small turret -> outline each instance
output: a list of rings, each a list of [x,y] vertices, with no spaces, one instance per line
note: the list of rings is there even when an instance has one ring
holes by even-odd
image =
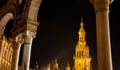
[[[51,70],[50,66],[50,62],[47,67],[47,70]]]
[[[38,62],[36,60],[35,70],[40,70],[39,67]]]
[[[57,59],[58,58],[56,58],[52,68],[52,70],[59,70]]]
[[[69,63],[67,63],[66,70],[70,70],[70,66]]]

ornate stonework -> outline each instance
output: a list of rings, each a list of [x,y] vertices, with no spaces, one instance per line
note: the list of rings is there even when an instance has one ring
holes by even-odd
[[[79,32],[78,31],[79,36],[79,40],[77,45],[76,46],[75,50],[75,54],[73,58],[74,60],[74,66],[73,70],[91,70],[91,61],[92,59],[89,54],[89,48],[87,44],[86,43],[85,36],[86,32],[83,26],[83,22],[81,22],[81,26]]]
[[[12,46],[12,42],[7,40],[5,37],[6,36],[2,36],[1,42],[1,46],[0,47],[1,47],[0,52],[0,70],[10,70],[11,69],[12,61],[13,50]]]
[[[27,21],[28,25],[27,23],[27,30],[32,31],[30,32],[36,33],[38,25],[39,25],[39,22],[31,21],[33,20],[29,19]]]
[[[109,11],[109,6],[112,1],[113,0],[90,0],[90,2],[94,5],[95,11],[96,13],[100,11]]]

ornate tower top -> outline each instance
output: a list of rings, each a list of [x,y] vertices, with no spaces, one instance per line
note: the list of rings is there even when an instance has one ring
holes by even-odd
[[[81,20],[80,27],[81,25],[79,32],[85,32],[83,21],[83,18],[81,16]]]
[[[90,67],[91,63],[90,65],[91,61],[91,57],[89,55],[89,48],[87,44],[86,43],[85,36],[86,32],[84,28],[84,23],[83,25],[82,17],[81,19],[80,28],[78,34],[79,34],[79,38],[78,43],[76,46],[75,51],[75,56],[73,57],[74,61],[74,65],[73,69],[76,70],[90,70]]]
[[[81,17],[81,21],[80,26],[81,26],[79,32],[78,31],[79,37],[79,43],[81,41],[85,41],[85,36],[86,32],[84,28],[83,19]]]

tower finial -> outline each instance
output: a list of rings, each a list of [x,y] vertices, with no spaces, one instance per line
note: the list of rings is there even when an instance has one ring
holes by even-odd
[[[68,61],[67,63],[66,70],[70,70],[70,66]]]
[[[55,58],[55,63],[57,63],[57,58]]]
[[[69,62],[67,62],[67,66],[69,66]]]
[[[81,22],[83,22],[83,17],[81,17]]]
[[[81,17],[81,25],[80,23],[81,27],[82,29],[84,25],[83,22],[83,17]]]
[[[35,70],[39,70],[39,66],[37,61],[36,60]]]

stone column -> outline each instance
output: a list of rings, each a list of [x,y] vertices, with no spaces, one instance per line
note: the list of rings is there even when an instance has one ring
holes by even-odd
[[[23,38],[21,37],[17,37],[16,37],[14,42],[13,40],[13,50],[12,63],[11,70],[18,70],[18,65],[20,52],[20,49],[23,42]]]
[[[22,62],[23,66],[23,70],[29,70],[30,60],[31,51],[32,41],[34,37],[34,33],[30,31],[26,31],[26,36],[24,44],[23,57],[23,64]]]
[[[23,65],[23,70],[29,70],[30,62],[31,52],[32,42],[35,37],[37,29],[38,23],[39,22],[34,22],[30,20],[29,19],[27,25],[27,29],[24,33],[24,40],[25,38],[24,45],[23,56],[22,67]]]
[[[113,69],[112,66],[112,62],[111,51],[110,36],[110,31],[109,26],[110,28],[109,23],[109,6],[111,2],[111,0],[91,0],[91,1],[94,5],[96,16],[96,26],[97,40],[97,54],[98,66],[98,70],[112,70]]]

